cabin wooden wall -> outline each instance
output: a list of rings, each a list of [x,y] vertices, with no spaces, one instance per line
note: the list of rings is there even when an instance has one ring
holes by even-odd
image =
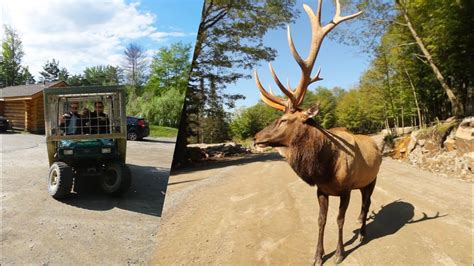
[[[4,101],[0,101],[0,116],[3,116],[4,114]]]
[[[39,96],[35,96],[30,102],[29,106],[30,110],[29,111],[28,124],[29,126],[28,131],[36,133],[44,133],[45,129],[44,112],[44,105],[43,94],[41,93],[40,92]]]
[[[4,101],[4,116],[9,119],[11,124],[14,129],[17,129],[27,131],[34,133],[44,133],[44,112],[43,95],[41,92],[39,95],[35,95],[31,100],[22,100]]]
[[[27,100],[19,100],[17,101],[5,101],[4,104],[4,115],[8,120],[9,118],[11,126],[15,129],[25,130],[26,126],[25,119],[26,112],[26,108],[27,104],[25,104]]]

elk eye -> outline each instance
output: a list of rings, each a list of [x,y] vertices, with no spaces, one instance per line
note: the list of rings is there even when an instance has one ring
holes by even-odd
[[[279,123],[280,125],[287,122],[287,119],[283,119],[282,120],[281,119]]]

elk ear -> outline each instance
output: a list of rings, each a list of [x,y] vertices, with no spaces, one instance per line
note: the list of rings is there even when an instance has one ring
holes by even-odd
[[[304,121],[305,121],[316,116],[319,112],[320,108],[320,104],[319,102],[314,105],[313,105],[309,108],[307,110],[303,111],[303,117]]]

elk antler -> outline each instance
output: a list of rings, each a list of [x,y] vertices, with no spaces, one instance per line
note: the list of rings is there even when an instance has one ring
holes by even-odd
[[[301,69],[302,74],[299,82],[295,90],[292,90],[288,81],[288,86],[286,87],[282,84],[275,73],[273,67],[269,64],[271,74],[275,82],[283,93],[288,97],[288,101],[267,92],[261,84],[256,69],[254,72],[256,84],[261,93],[262,100],[273,108],[287,112],[292,112],[296,111],[299,105],[303,102],[307,89],[310,84],[323,79],[319,77],[321,68],[319,68],[315,76],[311,78],[311,73],[321,45],[324,38],[331,30],[341,22],[351,19],[360,15],[362,11],[356,13],[351,15],[345,16],[340,16],[341,10],[339,0],[336,0],[336,12],[331,22],[324,26],[321,25],[321,13],[322,1],[318,0],[318,6],[316,14],[313,11],[308,5],[304,4],[303,7],[310,20],[312,32],[311,45],[309,54],[306,59],[302,59],[295,47],[291,35],[290,26],[287,27],[287,32],[288,42],[291,53]]]

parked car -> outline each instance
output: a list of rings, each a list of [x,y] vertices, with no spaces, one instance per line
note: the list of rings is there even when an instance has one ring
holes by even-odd
[[[8,119],[2,116],[0,116],[0,132],[4,132],[9,129],[10,129],[10,124]]]
[[[127,139],[132,141],[136,140],[140,140],[144,138],[145,137],[149,136],[150,131],[148,122],[147,122],[142,118],[132,117],[128,116],[130,117],[127,117]]]

